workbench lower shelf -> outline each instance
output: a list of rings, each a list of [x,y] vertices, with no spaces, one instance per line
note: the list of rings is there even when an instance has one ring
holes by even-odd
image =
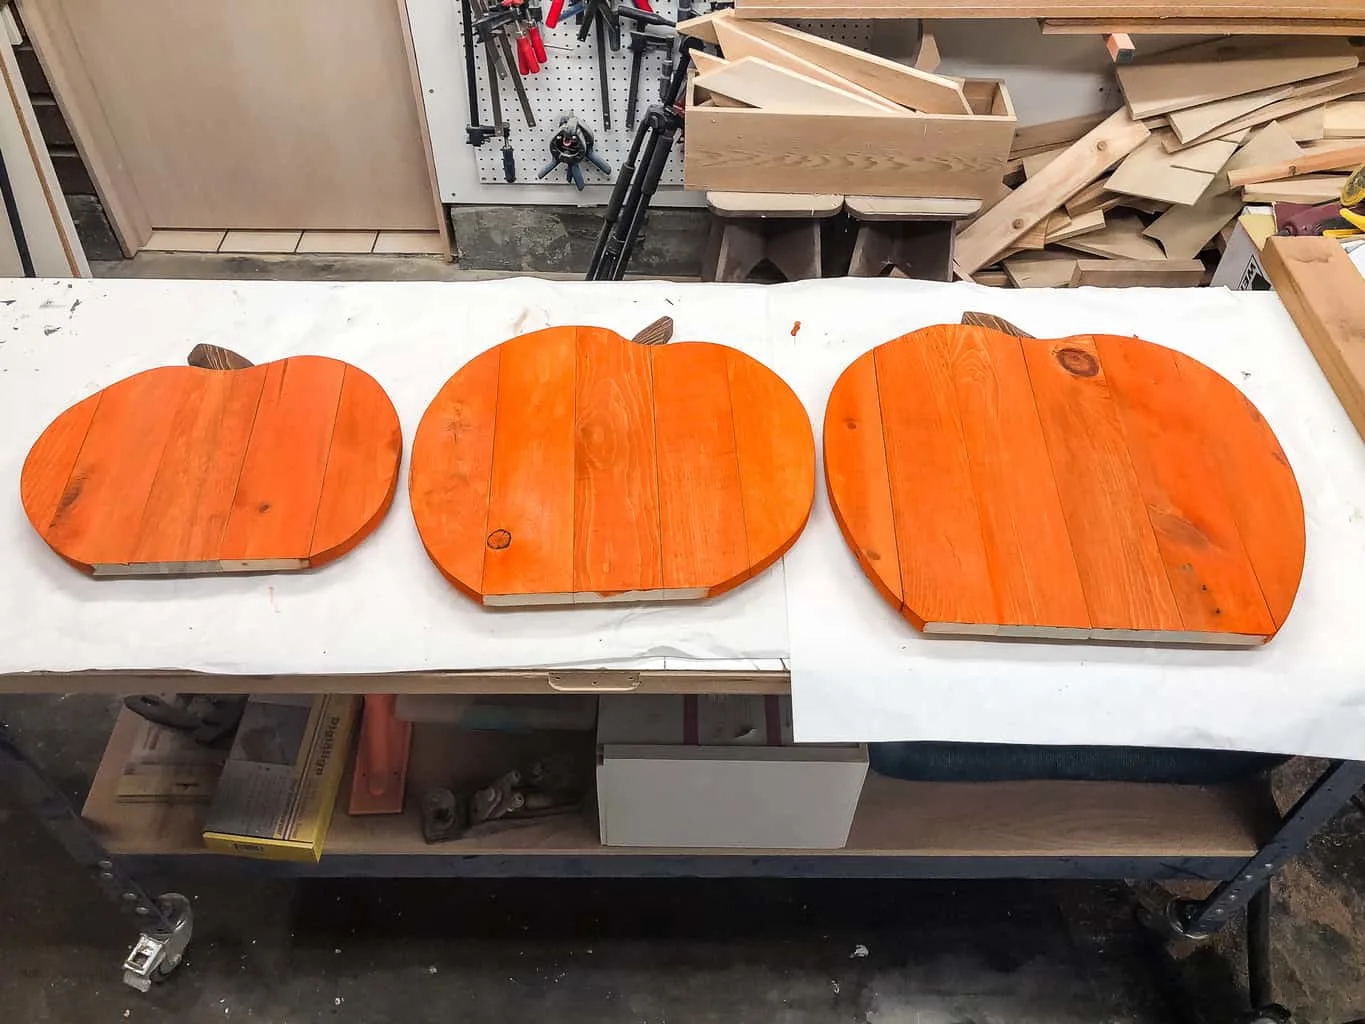
[[[845,849],[822,851],[730,849],[645,849],[602,846],[592,813],[552,817],[488,835],[428,846],[421,837],[416,797],[429,786],[490,779],[545,749],[544,736],[464,731],[444,725],[415,726],[408,778],[408,808],[403,814],[353,817],[337,807],[320,863],[304,864],[229,858],[205,850],[201,838],[204,804],[137,804],[117,801],[118,778],[134,738],[136,719],[127,711],[118,719],[82,813],[109,852],[121,858],[169,860],[276,874],[398,876],[503,875],[549,876],[748,875],[906,877],[1152,877],[1225,878],[1247,861],[1273,832],[1279,820],[1263,785],[1185,786],[1132,783],[1035,781],[982,783],[904,782],[869,773]],[[556,748],[580,757],[591,778],[593,735],[556,733]]]

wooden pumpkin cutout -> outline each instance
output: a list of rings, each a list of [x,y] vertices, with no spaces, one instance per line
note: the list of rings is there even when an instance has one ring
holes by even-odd
[[[1138,339],[1095,335],[1044,341],[976,326],[936,326],[905,335],[864,354],[844,371],[831,393],[825,416],[824,455],[829,496],[839,525],[860,565],[882,595],[924,632],[984,636],[1122,640],[1156,644],[1257,645],[1272,637],[1287,617],[1301,576],[1305,543],[1303,506],[1292,470],[1269,426],[1234,385],[1189,356]]]
[[[258,366],[227,350],[200,345],[191,354],[189,366],[155,368],[117,382],[63,412],[44,431],[30,450],[21,475],[21,500],[32,525],[53,550],[79,569],[104,577],[298,570],[321,565],[346,553],[378,525],[394,495],[401,452],[401,428],[394,407],[379,384],[360,369],[329,357],[297,356]]]
[[[462,591],[485,605],[531,605],[704,598],[728,590],[773,564],[801,533],[813,502],[815,458],[812,432],[803,407],[787,385],[763,365],[736,350],[706,342],[658,344],[658,331],[637,345],[604,328],[568,326],[543,330],[507,341],[474,358],[447,381],[424,414],[414,438],[409,485],[413,514],[425,548],[441,572]]]

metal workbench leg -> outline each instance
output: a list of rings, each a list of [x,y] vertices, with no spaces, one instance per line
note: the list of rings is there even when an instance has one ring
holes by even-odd
[[[1272,983],[1270,965],[1270,884],[1277,871],[1305,849],[1311,837],[1350,801],[1365,783],[1365,762],[1341,761],[1333,762],[1284,817],[1272,838],[1230,879],[1222,883],[1204,900],[1172,899],[1159,919],[1144,914],[1145,923],[1170,935],[1196,939],[1204,938],[1218,931],[1245,908],[1249,993],[1253,1024],[1281,1024],[1290,1020],[1290,1012],[1272,1001]]]
[[[192,933],[192,909],[186,897],[170,892],[154,899],[133,879],[124,873],[64,795],[23,751],[4,722],[0,722],[0,780],[25,806],[34,812],[47,832],[55,838],[72,858],[88,870],[107,895],[126,911],[136,915],[143,931],[123,964],[124,982],[144,992],[156,981],[168,976],[180,963]]]
[[[1365,783],[1365,761],[1334,761],[1284,817],[1272,838],[1243,867],[1234,877],[1222,883],[1204,900],[1178,901],[1172,905],[1172,920],[1180,934],[1190,937],[1202,937],[1214,933],[1262,890],[1285,864],[1305,849],[1310,838],[1338,812]]]

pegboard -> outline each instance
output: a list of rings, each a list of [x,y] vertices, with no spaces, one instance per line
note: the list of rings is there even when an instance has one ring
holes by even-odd
[[[595,30],[579,43],[577,18],[560,22],[555,29],[540,28],[548,58],[538,73],[522,76],[535,125],[528,126],[510,74],[498,80],[502,118],[509,128],[509,140],[515,152],[517,182],[505,183],[500,138],[495,138],[478,147],[468,147],[480,183],[513,189],[528,185],[557,185],[571,193],[575,192],[561,165],[542,180],[535,177],[550,160],[548,143],[562,116],[572,114],[593,133],[595,153],[611,167],[610,177],[585,161],[580,166],[587,185],[610,185],[628,152],[636,128],[626,126],[632,55],[629,50],[630,32],[636,23],[623,17],[620,52],[608,52],[607,77],[612,127],[604,128]],[[636,111],[637,122],[649,106],[658,102],[664,63],[677,61],[676,36],[673,56],[653,47],[643,54]],[[801,28],[864,49],[871,39],[871,22],[863,21],[791,22]],[[486,50],[475,38],[476,80],[480,117],[483,124],[494,123]],[[659,183],[664,186],[683,185],[682,146],[675,147]],[[676,19],[677,0],[653,0],[653,10],[670,19]],[[458,59],[463,64],[463,26],[457,21]],[[650,34],[672,35],[666,27],[653,27]],[[694,4],[697,14],[706,11],[706,4]],[[549,10],[549,0],[542,0],[544,10]]]

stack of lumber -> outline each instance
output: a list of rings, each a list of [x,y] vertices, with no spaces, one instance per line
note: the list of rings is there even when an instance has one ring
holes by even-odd
[[[708,98],[717,106],[739,106],[791,113],[884,116],[917,113],[971,115],[973,111],[961,81],[932,73],[938,54],[932,44],[921,47],[922,65],[912,67],[771,21],[739,21],[728,8],[679,23],[678,32],[718,45],[723,55],[719,57],[697,50],[692,54],[698,73],[693,85],[703,99]]]
[[[1210,41],[1149,56],[1115,68],[1125,107],[1104,119],[1080,119],[1018,130],[1000,197],[959,235],[956,263],[961,276],[1022,287],[1074,284],[1199,284],[1205,273],[1198,256],[1218,243],[1245,203],[1319,203],[1337,198],[1347,172],[1365,162],[1365,77],[1356,47],[1340,38],[1248,36]],[[1122,262],[1122,266],[1095,264],[1093,257]]]

